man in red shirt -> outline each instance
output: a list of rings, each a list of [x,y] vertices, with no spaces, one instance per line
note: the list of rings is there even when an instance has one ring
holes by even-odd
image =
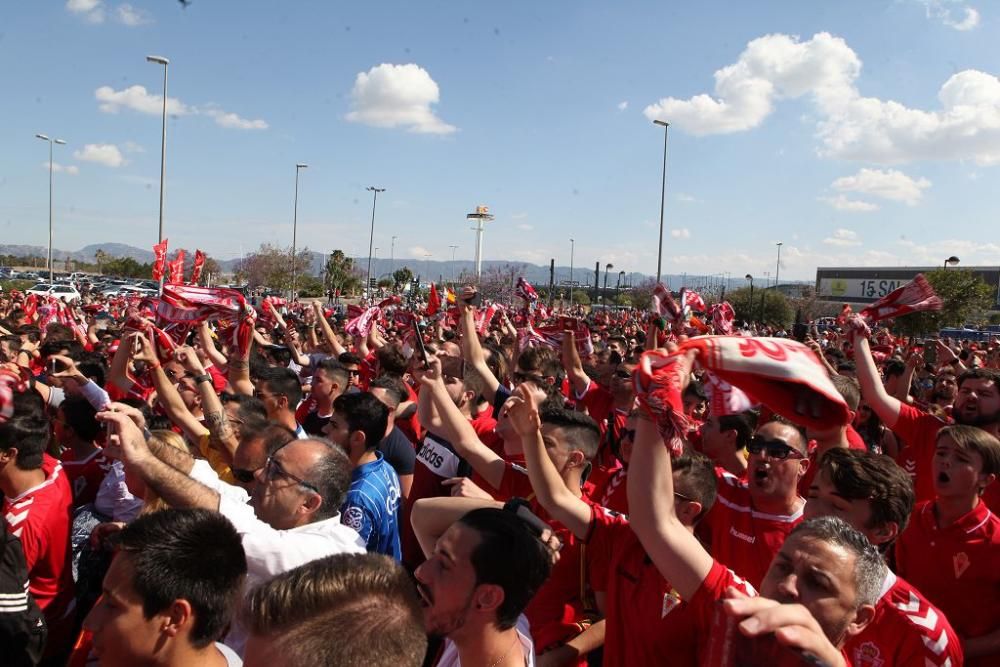
[[[853,347],[858,376],[864,398],[885,425],[897,435],[906,445],[900,452],[898,463],[913,477],[917,503],[933,500],[936,495],[932,463],[938,431],[947,424],[938,417],[902,402],[887,393],[881,382],[867,339],[859,335]],[[958,380],[959,387],[952,412],[955,423],[977,427],[996,437],[1000,437],[1000,371],[993,369],[973,369],[962,373]],[[1000,484],[989,484],[982,498],[990,509],[1000,511]]]
[[[50,632],[45,655],[52,657],[58,656],[67,649],[73,624],[72,612],[73,592],[70,539],[72,504],[72,492],[59,462],[45,454],[50,430],[41,399],[36,393],[14,392],[12,416],[0,420],[0,492],[4,494],[3,513],[9,531],[21,540],[29,573],[29,589],[46,617]]]
[[[842,519],[864,535],[885,555],[906,525],[913,507],[912,483],[907,474],[888,457],[836,447],[824,456],[809,492],[804,514],[806,519],[822,516],[835,516]],[[878,598],[874,619],[863,631],[847,640],[846,650],[854,665],[945,665],[959,665],[963,663],[961,643],[945,615],[904,579],[887,570]]]
[[[984,490],[1000,473],[1000,441],[981,429],[965,425],[944,427],[938,432],[932,467],[936,499],[916,505],[910,525],[903,533],[896,547],[896,559],[899,573],[911,581],[946,614],[961,638],[968,667],[995,665],[1000,661],[1000,519],[989,510],[981,497]]]
[[[604,615],[604,663],[605,667],[656,664],[669,655],[672,663],[682,665],[696,664],[698,634],[694,615],[688,613],[687,603],[653,565],[628,523],[627,517],[590,503],[568,490],[546,450],[546,443],[541,430],[541,419],[529,396],[520,392],[510,408],[511,420],[522,434],[527,470],[538,502],[546,513],[568,529],[577,539],[586,543],[588,577],[595,591],[598,605]],[[692,533],[696,522],[713,503],[716,495],[716,484],[711,462],[700,454],[678,458],[673,473],[678,501],[675,506],[678,520]],[[560,663],[576,657],[574,641],[556,650]]]
[[[85,398],[78,396],[69,396],[58,406],[54,426],[54,434],[57,443],[63,447],[60,459],[64,471],[71,485],[75,507],[93,503],[100,485],[111,466],[111,461],[104,456],[103,450],[96,442],[103,429],[95,418],[96,410]]]
[[[700,527],[710,542],[710,549],[714,558],[747,579],[755,587],[760,585],[773,558],[791,531],[802,519],[802,512],[805,502],[798,494],[798,483],[809,466],[803,435],[796,426],[778,421],[771,421],[759,427],[747,447],[749,453],[747,477],[744,481],[724,472],[719,472],[718,499]]]

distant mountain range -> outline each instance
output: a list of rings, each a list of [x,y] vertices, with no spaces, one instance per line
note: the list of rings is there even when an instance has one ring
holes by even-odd
[[[406,266],[423,281],[429,280],[448,281],[466,271],[474,271],[474,262],[466,260],[446,261],[435,261],[399,258],[392,260],[384,258],[372,258],[372,273],[379,277],[389,274],[394,270]],[[153,262],[154,256],[152,251],[120,243],[100,243],[88,245],[75,252],[53,249],[53,260],[62,261],[68,258],[75,261],[93,263],[97,252],[102,251],[112,258],[129,257],[141,263]],[[493,266],[517,265],[522,268],[521,275],[533,285],[546,286],[549,280],[549,267],[515,261],[501,260],[483,260],[483,271]],[[717,276],[707,280],[704,276],[670,274],[663,277],[673,289],[678,289],[684,284],[697,287],[710,283],[716,285],[727,281]],[[0,244],[0,255],[46,257],[47,247],[37,246]],[[576,284],[593,286],[595,277],[594,267],[575,266],[572,275]],[[651,277],[635,271],[621,277],[623,285],[639,284]],[[555,270],[555,280],[558,285],[570,280],[570,267],[556,265]],[[325,254],[313,252],[312,270],[317,276],[322,272],[326,259]],[[238,259],[218,260],[223,271],[232,272]],[[612,269],[607,276],[607,284],[609,288],[618,284],[619,272]],[[726,286],[727,290],[745,286],[745,280],[731,277]],[[355,262],[363,270],[367,270],[367,257],[358,257]],[[602,265],[598,282],[603,286],[605,278]]]

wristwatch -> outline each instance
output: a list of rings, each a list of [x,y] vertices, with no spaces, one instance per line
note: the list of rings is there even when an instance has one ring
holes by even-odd
[[[211,375],[207,373],[198,375],[194,378],[196,384],[199,384],[203,382],[213,382],[213,379]]]

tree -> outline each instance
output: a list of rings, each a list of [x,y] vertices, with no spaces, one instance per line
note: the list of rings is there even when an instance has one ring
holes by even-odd
[[[290,290],[292,281],[291,248],[281,248],[267,244],[262,244],[257,252],[248,254],[237,263],[235,271],[238,281],[244,282],[250,287],[264,287],[281,291]],[[303,248],[296,253],[295,262],[297,276],[300,278],[312,275],[311,263],[312,255],[308,248]]]
[[[99,249],[95,253],[95,261],[97,265],[97,270],[99,274],[103,274],[103,267],[104,263],[108,260],[108,254],[104,251]]]
[[[327,289],[339,290],[341,294],[352,293],[360,288],[364,282],[364,276],[356,265],[354,259],[346,256],[342,250],[336,248],[328,257],[324,269],[324,283]]]
[[[393,285],[394,289],[398,291],[406,285],[414,280],[414,276],[412,272],[408,267],[405,266],[394,271],[392,275]]]
[[[896,330],[903,335],[918,335],[937,331],[944,327],[960,326],[974,319],[984,319],[985,312],[993,306],[994,300],[993,289],[973,273],[957,268],[938,269],[925,274],[925,277],[943,302],[943,310],[914,313],[898,318],[895,323]]]
[[[152,263],[141,264],[137,261],[129,257],[121,257],[107,260],[103,267],[107,273],[114,276],[133,278],[144,278],[151,279],[152,275]]]
[[[787,327],[794,321],[795,313],[787,297],[777,290],[773,289],[756,289],[753,293],[753,304],[750,303],[750,290],[746,288],[738,288],[727,293],[727,301],[734,307],[737,321],[761,322],[763,309],[763,324]]]

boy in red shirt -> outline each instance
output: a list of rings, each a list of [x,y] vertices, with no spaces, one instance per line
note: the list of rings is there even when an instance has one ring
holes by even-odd
[[[1000,661],[1000,520],[986,506],[981,497],[984,490],[1000,474],[1000,441],[983,430],[972,426],[958,425],[943,428],[938,432],[932,467],[936,498],[916,506],[912,520],[896,546],[897,570],[915,585],[946,614],[962,640],[968,666],[995,665]]]

